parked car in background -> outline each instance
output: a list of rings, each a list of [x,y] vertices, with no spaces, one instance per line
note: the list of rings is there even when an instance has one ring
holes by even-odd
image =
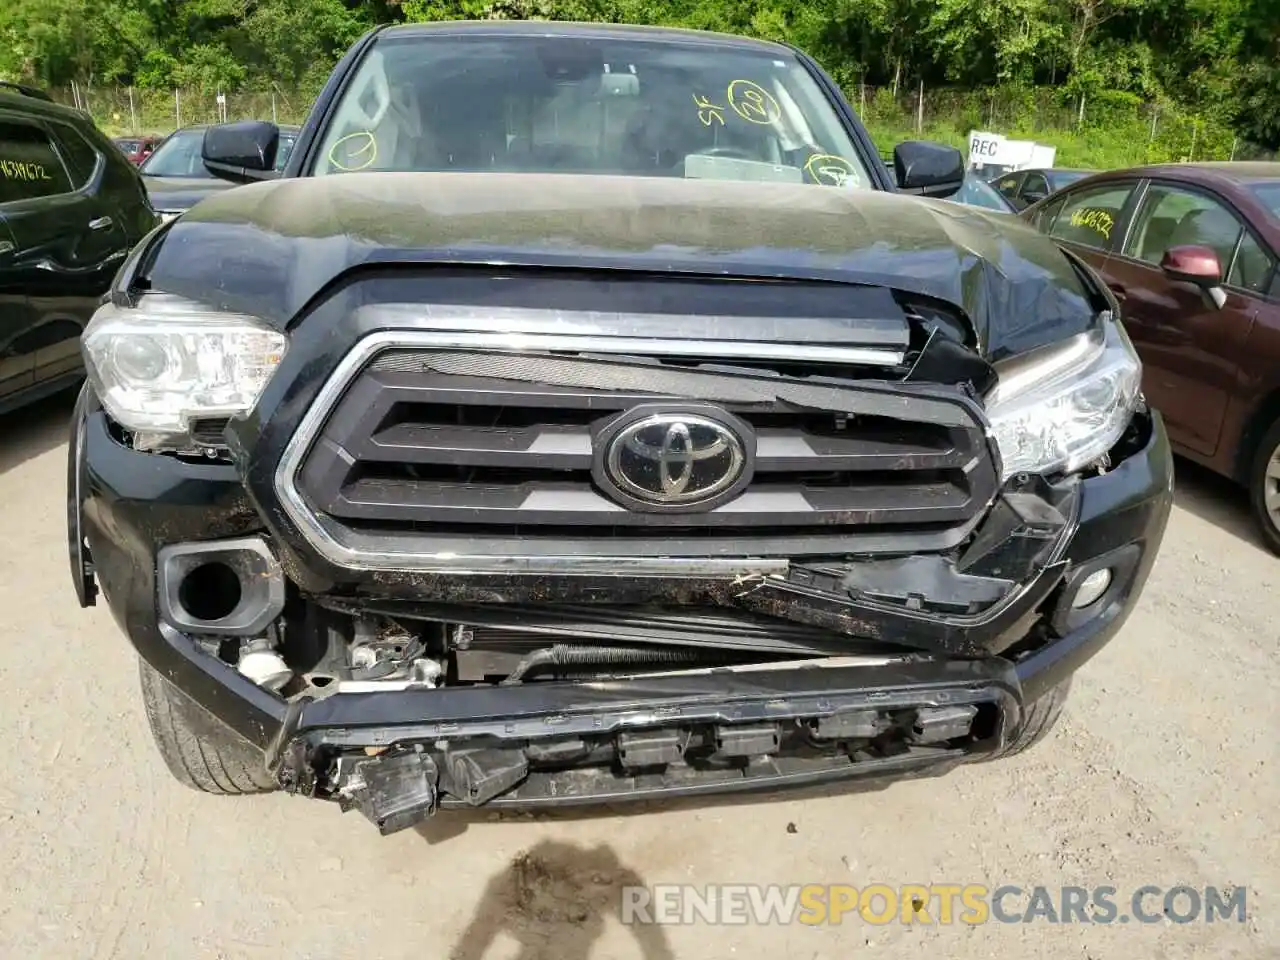
[[[8,81],[0,81],[0,92],[6,91],[11,93],[18,94],[34,99],[38,99],[47,102],[54,102],[48,93],[41,89],[24,84]]]
[[[154,151],[161,138],[152,136],[141,136],[139,137],[129,137],[115,138],[113,142],[135,166],[141,165]]]
[[[1092,174],[1090,170],[1057,167],[1019,170],[994,178],[990,182],[1000,194],[1010,201],[1015,209],[1021,211],[1032,204],[1044,199],[1053,193]]]
[[[978,171],[969,168],[964,174],[964,180],[959,190],[945,199],[954,202],[1007,213],[1017,212],[1011,203],[996,191]],[[893,154],[881,152],[880,157],[887,167],[894,166]]]
[[[1104,277],[1120,304],[1124,325],[1144,364],[1143,388],[1149,401],[1163,413],[1176,451],[1248,486],[1257,522],[1269,546],[1280,553],[1280,283],[1276,269],[1280,248],[1280,163],[1220,163],[1162,165],[1110,172],[1087,179],[1023,213],[1026,218],[1088,261]]]
[[[178,129],[163,139],[140,168],[152,204],[163,219],[171,219],[184,212],[206,196],[229,188],[232,184],[209,173],[202,162],[201,151],[206,125],[193,125]],[[281,127],[280,147],[276,160],[276,168],[282,171],[298,133],[298,127]]]
[[[211,793],[285,790],[359,810],[387,834],[449,807],[558,805],[942,773],[957,764],[1011,756],[1043,738],[1060,715],[1074,672],[1122,628],[1154,562],[1170,511],[1172,460],[1161,423],[1139,399],[1139,365],[1097,275],[1017,219],[965,211],[946,201],[963,183],[963,155],[939,143],[900,143],[891,176],[837,85],[803,52],[763,40],[682,30],[539,22],[408,24],[371,31],[338,63],[281,177],[274,124],[238,122],[205,132],[204,164],[242,186],[208,198],[139,245],[82,341],[92,374],[74,416],[68,539],[79,602],[101,593],[141,658],[143,695],[158,749],[179,781]]]
[[[128,252],[157,223],[136,170],[84,113],[54,103],[39,90],[4,83],[0,88],[0,410],[7,410],[74,384],[84,375],[78,338]]]
[[[1011,214],[1016,212],[1012,202],[979,176],[968,173],[960,190],[948,199],[964,204]]]

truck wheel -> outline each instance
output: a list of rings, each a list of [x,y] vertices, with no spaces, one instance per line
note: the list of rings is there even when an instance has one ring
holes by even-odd
[[[279,788],[266,769],[263,753],[219,721],[175,687],[145,661],[140,660],[140,680],[147,718],[158,749],[173,776],[188,787],[211,794],[235,795],[271,792]]]
[[[1024,705],[1023,725],[1010,742],[1000,751],[990,756],[988,760],[1004,759],[1024,752],[1047,737],[1059,720],[1068,697],[1071,686],[1071,676],[1033,701]]]
[[[1267,546],[1274,552],[1280,554],[1280,420],[1270,427],[1260,442],[1255,452],[1250,476],[1249,489],[1250,499],[1256,522]]]

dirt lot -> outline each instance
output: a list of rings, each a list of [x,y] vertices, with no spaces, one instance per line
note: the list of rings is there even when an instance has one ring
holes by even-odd
[[[651,810],[647,815],[444,819],[385,840],[355,813],[283,796],[242,800],[201,796],[172,782],[151,744],[137,691],[136,663],[105,609],[76,609],[68,577],[64,533],[65,424],[70,401],[56,401],[0,421],[0,609],[0,727],[11,765],[0,783],[0,845],[7,874],[0,903],[0,956],[68,958],[512,958],[557,960],[764,957],[798,960],[857,957],[1280,958],[1280,752],[1280,668],[1274,612],[1280,565],[1253,537],[1241,496],[1202,472],[1180,464],[1177,506],[1156,572],[1125,634],[1080,674],[1067,717],[1050,741],[1016,761],[855,795]],[[1248,921],[1106,925],[872,926],[850,916],[843,925],[622,927],[617,918],[620,885],[671,883],[921,883],[1116,886],[1121,900],[1143,884],[1247,887]]]

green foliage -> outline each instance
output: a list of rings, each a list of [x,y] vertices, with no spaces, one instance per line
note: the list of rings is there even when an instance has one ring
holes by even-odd
[[[236,89],[247,76],[247,69],[235,59],[225,44],[213,43],[201,43],[188,48],[182,60],[177,62],[172,72],[172,79],[175,85],[204,92],[222,89]]]
[[[327,73],[341,53],[373,23],[394,17],[394,7],[370,0],[79,0],[8,0],[0,6],[0,74],[51,86],[115,83],[151,87],[174,84],[205,88],[234,89],[250,81],[295,85],[318,73]]]
[[[927,92],[923,127],[917,130],[918,111],[910,100],[896,99],[885,88],[868,97],[863,118],[880,152],[887,153],[903,139],[922,137],[964,147],[971,129],[994,129],[1011,137],[1035,140],[1057,147],[1057,166],[1103,169],[1143,164],[1192,160],[1226,160],[1235,152],[1237,160],[1252,156],[1227,123],[1168,102],[1150,104],[1133,94],[1113,91],[1100,95],[1096,102],[1086,99],[1085,120],[1079,123],[1079,100],[1066,89],[1001,88],[959,94]],[[850,99],[857,105],[861,101],[855,88]]]
[[[1276,0],[5,0],[0,5],[0,75],[54,87],[132,87],[141,92],[272,90],[303,104],[351,41],[377,23],[455,19],[560,19],[662,24],[749,34],[802,47],[815,55],[861,107],[878,135],[932,133],[960,141],[971,126],[997,125],[1009,134],[1054,131],[1061,162],[1101,164],[1110,157],[1173,158],[1234,145],[1237,135],[1280,148],[1280,32],[1276,28]],[[952,102],[949,114],[926,100],[927,130],[918,131],[910,99],[922,83],[928,92],[945,86],[973,92]],[[864,84],[876,89],[869,104],[859,95]],[[1152,103],[1161,104],[1153,126]]]

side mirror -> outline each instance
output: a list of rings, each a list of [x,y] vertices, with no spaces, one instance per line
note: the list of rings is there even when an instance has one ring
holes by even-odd
[[[1220,308],[1225,304],[1226,296],[1221,287],[1222,269],[1218,256],[1213,249],[1200,245],[1181,245],[1167,249],[1161,259],[1160,268],[1170,280],[1192,284],[1199,288]]]
[[[202,159],[207,170],[215,176],[236,183],[246,183],[271,179],[277,176],[274,167],[280,139],[280,130],[274,123],[255,121],[246,121],[212,126],[205,131],[202,150]]]
[[[906,141],[894,147],[893,160],[898,187],[901,192],[927,197],[944,198],[952,196],[962,187],[964,179],[964,157],[959,150],[940,143],[925,141]]]

